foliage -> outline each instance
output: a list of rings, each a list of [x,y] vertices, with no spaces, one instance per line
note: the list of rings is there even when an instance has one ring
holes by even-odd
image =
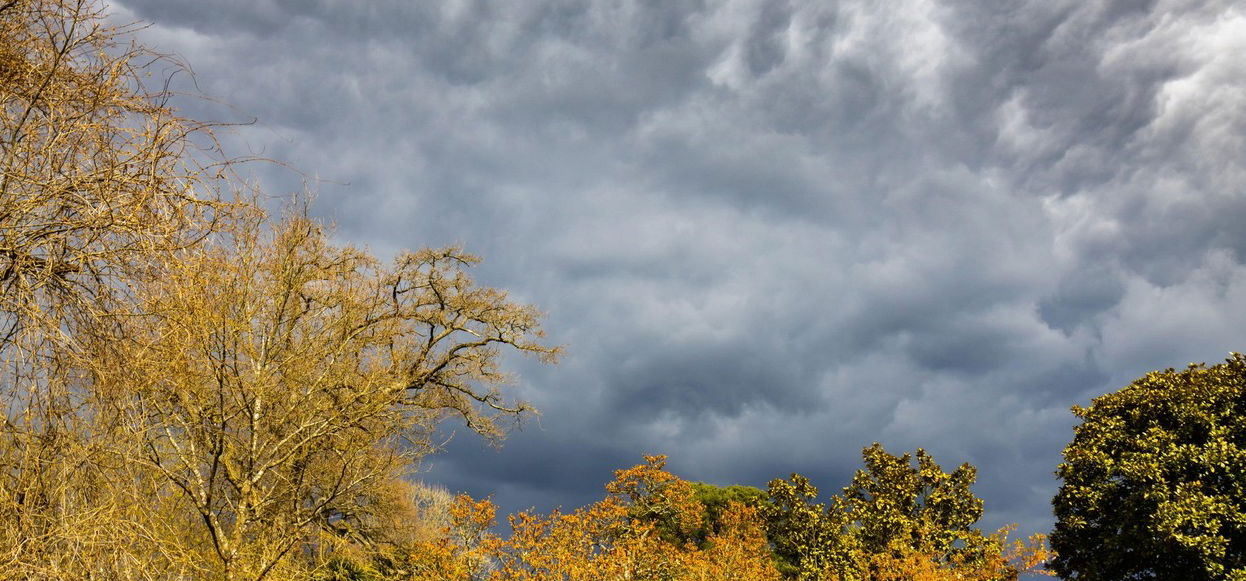
[[[766,500],[766,492],[751,486],[733,485],[721,487],[703,482],[691,482],[694,500],[700,504],[701,525],[688,536],[680,540],[684,542],[693,542],[702,547],[711,534],[722,531],[727,525],[724,520],[729,509],[734,505],[751,508],[755,510],[759,509]]]
[[[850,485],[843,490],[844,501],[837,506],[846,513],[861,550],[868,554],[885,553],[898,544],[935,557],[940,562],[979,563],[1001,549],[973,526],[982,515],[982,501],[972,493],[971,487],[976,477],[976,468],[966,463],[946,474],[923,449],[916,450],[916,466],[909,454],[895,456],[886,452],[879,443],[862,450],[865,468],[857,471]]]
[[[383,577],[372,567],[346,558],[333,558],[328,561],[312,575],[311,581],[383,581]]]
[[[682,545],[703,525],[701,505],[696,501],[693,485],[664,470],[666,456],[645,456],[646,463],[624,470],[616,471],[615,478],[605,489],[629,507],[628,516],[631,522],[651,525],[664,541]]]
[[[680,543],[679,538],[701,526],[702,506],[694,500],[693,486],[664,470],[665,457],[649,455],[645,464],[616,472],[616,479],[606,487],[609,495],[598,503],[567,513],[555,511],[546,517],[526,512],[511,516],[512,536],[498,547],[499,568],[490,579],[497,581],[655,579],[705,580],[716,579],[759,580],[779,579],[771,562],[766,539],[755,509],[732,503],[722,512],[719,529],[707,535],[704,548],[690,542]],[[661,528],[676,534],[664,535]]]
[[[1058,555],[1052,566],[1063,577],[1095,581],[1130,579],[1246,579],[1246,422],[1246,356],[1234,353],[1225,363],[1211,366],[1193,365],[1180,373],[1172,369],[1148,373],[1117,392],[1095,398],[1088,408],[1074,407],[1073,412],[1082,420],[1057,472],[1063,483],[1053,502],[1057,521],[1051,540]]]
[[[1035,535],[1025,541],[1017,540],[1009,541],[1007,537],[1011,527],[1006,527],[992,536],[992,541],[1004,549],[1000,553],[993,552],[974,559],[966,559],[964,554],[958,554],[949,559],[938,553],[922,552],[903,545],[893,545],[892,550],[869,554],[860,578],[866,581],[993,581],[1002,580],[1015,581],[1022,572],[1032,575],[1046,575],[1051,574],[1041,567],[1053,554],[1046,548],[1045,539],[1042,535]]]
[[[986,538],[970,527],[965,515],[949,516],[944,498],[964,499],[973,471],[944,473],[926,456],[913,468],[908,456],[888,456],[878,446],[867,449],[867,469],[828,507],[813,502],[818,492],[803,476],[771,481],[768,500],[759,498],[757,490],[744,487],[723,488],[686,482],[664,470],[665,457],[646,456],[647,463],[616,472],[616,479],[606,487],[609,495],[598,503],[569,512],[555,511],[546,517],[525,511],[511,517],[512,536],[497,543],[495,581],[630,579],[798,579],[870,581],[942,580],[996,581],[1016,579],[1020,571],[1036,572],[1048,555],[1039,536],[1024,542],[1007,540],[1007,529]],[[886,522],[895,524],[894,532],[874,545],[867,534]],[[713,524],[706,518],[716,498],[724,501]],[[925,478],[911,479],[925,466]],[[909,506],[891,503],[908,498]],[[943,547],[939,541],[955,538]],[[954,506],[974,506],[973,501]],[[698,530],[706,535],[699,543]]]
[[[818,579],[826,570],[842,570],[853,565],[852,557],[856,553],[850,545],[851,537],[845,534],[847,523],[844,519],[844,511],[836,507],[829,509],[823,504],[814,502],[819,490],[806,478],[799,474],[792,474],[789,480],[775,479],[768,484],[768,502],[761,508],[768,538],[772,544],[777,566],[785,577],[799,579]],[[833,502],[840,503],[842,499],[835,498]]]
[[[328,554],[320,557],[319,564],[311,576],[311,581],[437,581],[485,578],[491,566],[489,558],[499,541],[489,530],[495,525],[495,508],[489,500],[477,501],[464,494],[452,498],[435,493],[437,511],[445,511],[444,515],[429,515],[424,507],[407,506],[408,510],[399,511],[398,532],[386,526],[358,531],[348,543],[336,543]],[[444,527],[434,532],[419,530],[429,517],[437,521],[443,516],[447,519]],[[423,486],[415,485],[414,490],[416,499],[424,496]]]
[[[947,474],[922,450],[918,449],[915,459],[908,454],[893,456],[877,443],[863,450],[864,469],[858,470],[850,484],[827,505],[814,503],[818,490],[804,477],[794,473],[790,480],[776,479],[769,484],[769,503],[763,506],[768,536],[782,571],[790,578],[860,580],[915,578],[959,578],[993,580],[1016,578],[1019,569],[1035,570],[1046,554],[1040,537],[1025,545],[1007,545],[1005,531],[988,536],[973,526],[982,514],[982,502],[970,491],[977,471],[968,463]]]

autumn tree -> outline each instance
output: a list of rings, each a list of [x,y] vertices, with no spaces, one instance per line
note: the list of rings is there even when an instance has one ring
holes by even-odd
[[[1073,412],[1081,421],[1057,471],[1063,483],[1053,501],[1057,522],[1050,541],[1058,554],[1052,566],[1064,578],[1092,581],[1135,579],[1205,580],[1246,579],[1246,422],[1246,356],[1234,352],[1225,363],[1210,366],[1192,365],[1180,372],[1170,369],[1148,373],[1120,390],[1094,399],[1088,408],[1074,407]]]
[[[177,63],[131,43],[129,28],[106,25],[100,4],[89,0],[12,0],[0,3],[0,201],[0,345],[9,346],[28,330],[43,339],[62,337],[53,331],[79,331],[75,327],[115,308],[126,284],[172,250],[192,245],[217,227],[233,182],[226,180],[229,164],[213,153],[210,126],[183,119],[168,104],[169,94],[160,87],[148,89],[153,66],[177,69]],[[21,346],[31,348],[29,333]]]
[[[723,508],[717,528],[708,534],[702,545],[680,539],[703,525],[702,505],[696,501],[692,484],[664,471],[665,457],[651,456],[646,463],[616,473],[616,479],[607,486],[608,496],[598,503],[569,512],[555,511],[547,516],[524,512],[511,516],[512,536],[498,546],[498,568],[491,578],[495,581],[533,581],[551,579],[582,581],[637,579],[775,581],[780,577],[771,562],[769,548],[755,508],[733,503]]]
[[[362,250],[333,245],[319,224],[295,212],[272,226],[258,213],[233,234],[180,253],[159,281],[151,281],[135,292],[146,316],[130,319],[124,339],[99,357],[116,356],[118,362],[96,380],[114,395],[120,419],[141,443],[138,460],[160,475],[195,518],[206,550],[201,557],[221,580],[285,577],[318,529],[346,526],[368,507],[359,505],[379,486],[388,486],[414,459],[430,449],[432,432],[441,420],[454,416],[485,437],[500,437],[502,417],[516,417],[529,409],[525,403],[507,401],[497,388],[508,379],[496,361],[504,346],[551,362],[557,350],[541,344],[537,310],[508,300],[504,292],[475,285],[465,271],[476,259],[453,248],[402,253],[387,267]]]
[[[232,209],[228,165],[213,150],[209,127],[180,118],[169,105],[159,77],[148,77],[154,67],[176,70],[176,64],[130,42],[128,28],[106,25],[99,3],[85,0],[7,0],[0,3],[0,405],[0,570],[43,580],[85,574],[121,579],[195,572],[173,543],[184,522],[154,522],[149,515],[168,507],[158,485],[128,461],[133,441],[107,415],[94,373],[100,369],[94,353],[108,348],[123,319],[134,314],[131,289],[156,276],[173,251],[191,246],[227,225]]]
[[[502,396],[498,357],[506,347],[551,361],[557,350],[539,343],[538,312],[512,302],[501,291],[476,286],[465,272],[477,259],[456,249],[409,251],[385,267],[365,252],[329,243],[321,227],[298,212],[274,224],[261,212],[215,149],[209,126],[182,118],[168,105],[170,95],[151,67],[178,70],[177,63],[130,42],[132,28],[108,26],[100,4],[91,0],[0,0],[0,373],[0,571],[23,578],[256,579],[303,576],[336,546],[408,544],[398,529],[384,527],[379,511],[397,507],[388,493],[414,459],[432,448],[430,435],[440,421],[455,416],[484,437],[500,438],[506,421],[530,410]]]
[[[1001,579],[1016,580],[1023,573],[1030,575],[1051,575],[1044,565],[1054,555],[1047,549],[1044,535],[1036,534],[1025,540],[1007,538],[1013,527],[1006,527],[992,535],[992,540],[1003,549],[997,553],[993,552],[976,559],[965,561],[957,559],[941,560],[937,554],[926,552],[903,546],[897,546],[891,551],[868,554],[864,561],[865,566],[860,578],[866,581],[997,581]]]

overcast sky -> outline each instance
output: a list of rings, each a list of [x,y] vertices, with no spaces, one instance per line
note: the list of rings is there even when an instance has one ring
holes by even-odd
[[[319,195],[314,212],[339,224],[338,236],[384,255],[402,248],[459,244],[487,259],[476,276],[546,310],[550,341],[568,346],[557,368],[515,360],[521,380],[511,391],[543,411],[495,451],[461,429],[446,451],[428,461],[423,478],[496,500],[505,508],[577,506],[598,497],[612,470],[636,464],[644,453],[668,453],[672,470],[688,479],[760,485],[798,471],[828,492],[846,485],[865,445],[878,440],[894,453],[925,446],[947,470],[963,461],[977,465],[988,527],[1019,521],[1024,532],[1048,530],[1055,468],[1075,420],[1068,408],[1125,385],[1148,370],[1219,360],[1246,346],[1246,11],[1232,0],[849,0],[835,1],[551,0],[547,1],[125,0],[113,4],[118,17],[149,21],[143,40],[193,66],[199,90],[229,106],[185,102],[191,116],[257,123],[225,135],[232,154],[273,157],[303,171]],[[299,190],[305,177],[273,165],[248,169],[272,195]]]

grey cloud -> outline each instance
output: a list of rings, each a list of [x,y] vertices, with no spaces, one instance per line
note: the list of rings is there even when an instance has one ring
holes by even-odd
[[[924,445],[946,466],[977,463],[991,524],[1019,521],[1027,533],[1048,526],[1054,467],[1074,421],[1067,407],[1124,384],[1149,369],[1219,358],[1242,343],[1240,308],[1246,292],[1246,92],[1241,61],[1246,15],[1232,2],[917,1],[527,2],[189,2],[128,0],[123,7],[155,24],[143,34],[160,48],[179,52],[194,66],[201,87],[235,107],[189,102],[190,113],[258,122],[226,136],[227,145],[276,157],[308,172],[320,194],[316,210],[340,223],[340,236],[388,253],[403,247],[460,243],[487,258],[476,274],[546,309],[552,341],[569,344],[566,362],[553,370],[519,362],[523,381],[512,389],[546,412],[495,451],[460,433],[425,475],[481,496],[493,490],[504,507],[571,505],[597,497],[610,472],[657,451],[672,454],[671,467],[690,478],[755,484],[797,471],[830,492],[847,483],[862,447],[878,439],[896,452]],[[300,188],[300,174],[260,166],[254,170],[266,188],[280,192]]]
[[[1093,317],[1116,306],[1124,296],[1125,288],[1118,274],[1105,265],[1092,263],[1077,273],[1062,280],[1057,291],[1042,300],[1039,304],[1039,311],[1044,320],[1053,327],[1068,333],[1079,326],[1091,324]]]
[[[693,417],[708,413],[738,415],[743,406],[762,402],[780,409],[793,411],[821,406],[820,398],[809,392],[800,353],[783,352],[763,345],[776,343],[772,337],[747,336],[742,340],[724,345],[655,345],[657,352],[636,354],[637,348],[614,369],[606,372],[611,389],[610,402],[619,409],[626,409],[642,417],[661,411]],[[776,361],[788,361],[777,366]],[[615,420],[626,422],[626,417]]]

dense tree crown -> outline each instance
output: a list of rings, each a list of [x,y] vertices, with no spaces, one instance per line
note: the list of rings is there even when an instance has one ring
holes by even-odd
[[[864,469],[858,470],[851,483],[826,504],[815,503],[818,491],[809,480],[796,473],[789,480],[777,479],[770,482],[767,502],[761,506],[767,522],[767,532],[780,567],[789,577],[800,579],[870,580],[915,578],[999,580],[1016,578],[1020,571],[1037,571],[1036,566],[1047,557],[1042,538],[1032,538],[1028,544],[1007,543],[1007,529],[987,536],[974,526],[982,513],[982,502],[970,491],[977,471],[968,463],[946,474],[923,449],[914,456],[888,454],[879,443],[863,449]]]
[[[1094,399],[1088,408],[1073,408],[1081,422],[1057,472],[1063,483],[1053,502],[1057,521],[1051,540],[1058,555],[1052,567],[1066,578],[1093,581],[1149,579],[1166,580],[1246,579],[1246,357],[1234,353],[1225,363],[1211,366],[1193,365],[1180,372],[1171,369],[1149,373],[1119,391]]]

